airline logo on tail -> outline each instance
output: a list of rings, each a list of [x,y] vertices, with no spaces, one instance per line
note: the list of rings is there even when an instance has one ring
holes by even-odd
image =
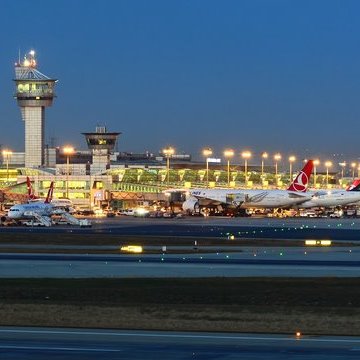
[[[50,203],[52,200],[53,196],[54,182],[52,181],[50,185],[50,188],[49,188],[47,196],[44,202],[45,203]]]
[[[313,168],[313,160],[308,160],[308,161],[300,172],[297,176],[293,181],[287,190],[290,191],[302,192],[306,192],[307,188]]]

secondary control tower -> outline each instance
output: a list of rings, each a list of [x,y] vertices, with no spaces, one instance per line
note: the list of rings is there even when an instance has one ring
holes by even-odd
[[[81,133],[85,136],[88,147],[92,152],[92,173],[99,172],[104,170],[108,168],[110,164],[110,155],[114,150],[118,136],[122,133],[118,132],[107,132],[106,127],[104,126],[97,126],[95,132],[85,133]]]
[[[16,98],[21,111],[22,117],[25,123],[25,167],[40,167],[44,165],[44,145],[45,107],[51,106],[55,95],[54,90],[56,79],[51,79],[37,70],[37,65],[35,57],[35,52],[32,50],[25,56],[23,61],[15,64],[15,80],[16,88],[14,97]]]

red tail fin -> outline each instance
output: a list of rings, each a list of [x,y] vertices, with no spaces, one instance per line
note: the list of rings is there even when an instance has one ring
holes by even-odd
[[[47,196],[44,202],[45,203],[50,203],[52,200],[53,194],[54,182],[52,181],[50,185],[50,188],[49,188]]]
[[[360,179],[355,179],[353,183],[345,189],[348,191],[359,191],[360,185]]]
[[[28,194],[29,199],[31,199],[33,194],[32,193],[32,187],[31,182],[29,177],[27,177],[26,180],[27,184],[27,188]]]
[[[293,181],[287,190],[291,191],[302,192],[306,192],[307,188],[313,168],[313,160],[308,160],[308,161]]]
[[[32,186],[31,182],[29,177],[28,176],[26,180],[27,184],[28,198],[30,200],[39,199],[37,198],[39,197],[35,196],[33,187]]]

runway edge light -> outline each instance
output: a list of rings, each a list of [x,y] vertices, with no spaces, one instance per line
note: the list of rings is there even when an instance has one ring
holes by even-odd
[[[332,242],[331,240],[305,240],[305,245],[308,246],[331,246]]]
[[[133,245],[130,245],[126,246],[122,246],[120,250],[124,252],[137,253],[142,253],[143,251],[143,250],[142,246]]]

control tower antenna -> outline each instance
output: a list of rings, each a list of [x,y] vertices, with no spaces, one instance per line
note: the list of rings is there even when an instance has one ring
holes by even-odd
[[[37,64],[35,56],[35,51],[32,50],[24,56],[24,60],[19,59],[19,62],[15,64],[15,80],[16,88],[14,97],[17,101],[17,103],[21,110],[22,118],[25,123],[25,167],[40,167],[44,165],[44,141],[45,119],[45,107],[51,106],[55,95],[54,90],[57,79],[52,79],[37,70]]]

